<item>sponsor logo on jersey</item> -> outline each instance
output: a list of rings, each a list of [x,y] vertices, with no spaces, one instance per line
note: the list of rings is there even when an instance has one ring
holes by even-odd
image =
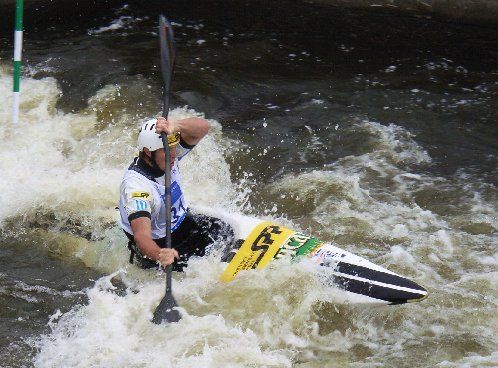
[[[147,202],[143,200],[137,200],[139,199],[135,200],[136,207],[137,211],[140,211],[147,210],[148,206],[148,202]]]
[[[141,191],[136,191],[131,193],[131,198],[135,198],[148,199],[150,197],[150,193],[149,192]]]

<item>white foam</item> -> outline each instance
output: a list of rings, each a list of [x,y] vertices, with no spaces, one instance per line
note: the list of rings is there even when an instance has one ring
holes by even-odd
[[[101,279],[88,292],[89,301],[87,305],[75,308],[62,316],[58,310],[51,320],[52,332],[37,342],[40,351],[35,360],[36,367],[62,366],[83,367],[92,366],[134,366],[146,363],[149,367],[170,366],[180,367],[223,366],[243,367],[248,365],[292,367],[292,359],[299,350],[322,349],[329,351],[345,351],[350,344],[344,335],[337,333],[321,336],[317,327],[307,328],[308,310],[320,294],[329,289],[322,288],[308,271],[288,265],[275,265],[273,269],[260,272],[244,273],[233,283],[225,284],[218,281],[221,265],[213,258],[191,259],[186,275],[174,279],[174,290],[178,303],[182,307],[183,319],[177,324],[155,326],[150,321],[153,311],[162,297],[164,282],[163,277],[153,280],[149,277],[139,286],[138,292],[130,292],[123,296],[115,295],[110,281],[117,273]],[[333,294],[323,296],[324,300],[335,298]],[[315,288],[306,288],[311,282]],[[253,298],[247,298],[249,292]]]
[[[32,292],[40,294],[44,293],[49,294],[55,296],[67,297],[76,294],[82,294],[84,293],[80,291],[76,292],[72,292],[68,290],[60,291],[45,286],[37,285],[30,285],[25,283],[21,281],[17,281],[15,286],[20,290],[28,292]]]
[[[114,31],[121,29],[129,28],[135,23],[142,20],[141,18],[137,18],[130,16],[120,16],[119,18],[115,19],[107,26],[103,26],[96,29],[91,29],[86,32],[90,35],[96,35],[107,32]]]
[[[438,230],[437,233],[438,236],[441,241],[445,247],[446,248],[446,252],[451,253],[453,252],[453,244],[448,234],[445,230]]]
[[[88,266],[110,273],[123,268],[122,272],[101,279],[88,292],[88,304],[77,306],[65,314],[55,312],[49,323],[51,332],[37,340],[38,354],[33,362],[37,367],[70,366],[161,366],[188,367],[211,366],[291,366],[301,362],[312,364],[338,359],[339,364],[356,366],[418,361],[421,346],[447,348],[447,342],[470,338],[480,344],[478,355],[461,358],[461,352],[446,363],[430,359],[428,364],[453,366],[485,364],[497,359],[489,346],[496,328],[487,324],[494,312],[496,281],[492,226],[496,226],[496,209],[480,186],[468,186],[469,178],[444,179],[432,177],[417,168],[430,164],[431,159],[413,135],[398,125],[364,121],[353,126],[372,140],[368,152],[343,158],[320,169],[286,176],[261,189],[276,193],[274,203],[285,210],[279,222],[290,227],[301,227],[401,274],[409,276],[429,287],[431,292],[427,301],[402,307],[359,308],[349,304],[343,292],[323,285],[327,275],[301,265],[277,263],[267,270],[243,272],[231,283],[223,284],[217,280],[223,269],[216,254],[202,259],[192,259],[185,274],[174,275],[173,288],[176,298],[187,314],[177,326],[154,326],[149,320],[164,291],[164,275],[128,266],[124,237],[114,221],[118,187],[123,172],[135,153],[136,127],[141,123],[128,116],[115,116],[112,124],[98,120],[102,104],[120,98],[120,86],[107,86],[90,98],[90,106],[78,113],[66,114],[56,110],[55,103],[61,92],[53,79],[23,79],[20,135],[10,125],[10,75],[0,68],[0,94],[6,98],[0,108],[0,171],[0,226],[6,226],[12,218],[17,221],[17,229],[27,232],[36,231],[37,246],[51,247],[63,259],[78,257]],[[243,144],[227,140],[218,123],[212,120],[212,132],[181,163],[186,195],[196,208],[223,217],[251,210],[248,196],[255,179],[249,172],[241,183],[231,183],[229,167],[224,157]],[[467,219],[468,212],[442,214],[421,204],[416,197],[420,190],[445,189],[452,186],[464,190],[460,203],[470,209],[472,220]],[[38,295],[57,292],[47,289],[20,285],[19,297],[32,302],[39,301]],[[124,296],[115,292],[110,282],[111,277],[120,277],[128,289]],[[171,118],[195,116],[197,112],[184,108],[171,110]],[[486,229],[477,235],[459,229],[470,224],[484,224]],[[78,235],[79,231],[89,233],[90,240]],[[341,123],[341,132],[350,125]]]
[[[126,115],[115,116],[111,124],[103,125],[97,119],[102,109],[114,100],[120,98],[120,87],[112,85],[99,90],[89,101],[89,107],[77,114],[56,111],[55,104],[60,94],[55,80],[50,78],[39,80],[23,78],[23,93],[21,97],[21,123],[14,128],[9,121],[10,116],[11,94],[6,90],[9,77],[5,71],[0,70],[0,94],[7,96],[0,110],[0,124],[5,128],[0,131],[1,178],[0,183],[0,227],[11,218],[20,218],[28,221],[39,221],[40,216],[55,216],[61,223],[49,221],[53,231],[49,232],[41,228],[36,230],[39,244],[44,245],[63,257],[80,257],[89,267],[97,267],[112,272],[126,263],[125,239],[116,225],[115,209],[121,177],[136,153],[136,128],[141,123]],[[238,204],[246,202],[247,191],[237,189],[230,181],[228,165],[223,158],[224,151],[230,148],[231,142],[222,139],[220,125],[215,121],[211,121],[213,131],[180,164],[184,177],[184,189],[190,203],[218,208],[238,210]],[[201,115],[186,108],[175,108],[170,113],[170,118],[175,119]],[[71,235],[75,231],[90,233],[95,241],[91,242],[77,235]],[[76,225],[67,233],[57,230],[58,226],[64,227],[67,222]]]

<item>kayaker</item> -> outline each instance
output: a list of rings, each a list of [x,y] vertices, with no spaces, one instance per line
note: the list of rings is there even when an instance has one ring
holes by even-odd
[[[210,126],[207,120],[195,117],[173,121],[160,117],[146,122],[141,126],[138,137],[139,155],[127,169],[121,182],[119,203],[120,225],[129,239],[130,263],[135,263],[144,269],[172,264],[175,271],[182,271],[191,256],[203,256],[208,253],[213,245],[231,242],[233,238],[233,232],[230,226],[219,219],[200,214],[191,214],[186,201],[181,186],[178,162],[189,153],[208,132]],[[165,218],[164,187],[165,153],[160,134],[167,133],[171,156],[169,165],[171,172],[171,211],[172,249],[165,249]]]

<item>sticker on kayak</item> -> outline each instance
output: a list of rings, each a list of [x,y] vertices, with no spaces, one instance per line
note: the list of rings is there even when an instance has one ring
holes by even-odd
[[[286,257],[309,256],[320,247],[323,243],[315,238],[307,236],[284,227],[268,222],[264,222],[256,226],[240,247],[235,255],[232,259],[221,277],[221,281],[231,281],[241,270],[260,269],[264,267],[272,260]]]
[[[323,244],[323,242],[317,239],[298,232],[293,232],[292,236],[289,237],[282,246],[278,253],[276,254],[275,258],[278,259],[289,256],[293,258],[301,256],[310,256],[314,254]]]

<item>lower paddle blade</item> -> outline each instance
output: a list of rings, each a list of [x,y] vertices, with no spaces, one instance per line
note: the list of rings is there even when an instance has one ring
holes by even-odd
[[[167,292],[156,309],[152,321],[156,324],[160,324],[165,321],[169,323],[178,322],[181,318],[179,311],[175,308],[178,306],[172,294]]]

